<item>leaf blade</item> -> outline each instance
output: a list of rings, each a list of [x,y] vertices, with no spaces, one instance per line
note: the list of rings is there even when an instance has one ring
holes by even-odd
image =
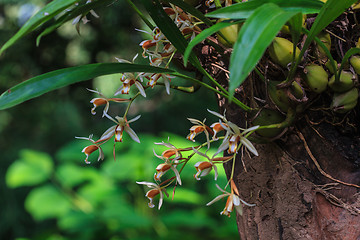
[[[232,22],[222,21],[210,27],[205,29],[198,34],[188,45],[185,51],[184,56],[184,63],[186,63],[187,62],[191,52],[194,47],[202,41],[204,40],[211,35],[217,32],[221,29],[232,25],[234,24],[238,24],[240,22]]]
[[[209,17],[221,18],[242,19],[247,18],[259,7],[263,5],[268,3],[272,3],[277,5],[285,11],[289,11],[302,12],[303,14],[307,14],[318,13],[324,4],[320,1],[316,0],[291,0],[293,1],[285,0],[259,0],[255,1],[251,1],[243,2],[236,4],[223,8],[221,8],[205,15]]]
[[[281,28],[289,19],[298,12],[288,12],[284,11],[276,5],[271,3],[267,3],[256,10],[254,12],[247,20],[242,27],[237,42],[235,43],[233,52],[230,59],[230,75],[229,94],[232,96],[236,88],[241,85],[248,75],[254,68],[263,55],[265,51]]]
[[[345,0],[341,1],[335,0],[328,0],[325,4],[321,9],[317,17],[309,32],[305,42],[297,60],[291,72],[290,77],[294,74],[295,68],[300,62],[300,60],[311,43],[320,32],[341,14],[342,14],[345,9],[349,7],[354,3],[357,1],[355,0]],[[335,76],[338,78],[339,74]]]
[[[8,48],[24,36],[30,32],[34,30],[39,26],[45,22],[49,20],[59,13],[77,2],[77,0],[54,0],[47,5],[38,12],[27,21],[14,36],[9,39],[0,49],[0,55]]]
[[[88,80],[99,76],[127,72],[140,72],[159,73],[174,72],[173,70],[145,65],[125,63],[97,63],[57,70],[37,76],[19,84],[0,95],[0,110],[12,107],[23,102],[39,96],[50,91],[75,83]]]
[[[61,26],[66,22],[82,14],[86,14],[87,13],[91,10],[99,7],[105,5],[109,4],[114,1],[112,0],[104,0],[100,1],[95,1],[89,2],[83,5],[78,6],[68,11],[67,11],[61,16],[55,20],[55,22],[40,33],[36,40],[36,45],[37,47],[40,43],[41,38],[49,34],[60,27]]]

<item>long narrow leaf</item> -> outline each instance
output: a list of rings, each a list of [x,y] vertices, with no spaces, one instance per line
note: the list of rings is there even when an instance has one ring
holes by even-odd
[[[286,12],[273,3],[268,3],[255,10],[253,14],[247,19],[242,27],[237,41],[234,46],[234,49],[230,61],[230,80],[229,91],[231,97],[236,89],[240,84],[241,85],[248,75],[254,68],[263,55],[265,51],[281,28],[290,18],[294,16],[298,12]]]
[[[34,30],[42,24],[51,19],[62,11],[69,7],[78,1],[79,0],[54,0],[47,5],[28,20],[15,35],[11,38],[1,47],[0,51],[0,55],[8,48],[14,44],[17,41],[30,32]]]
[[[337,66],[334,59],[333,58],[329,50],[325,45],[318,37],[314,37],[314,40],[318,46],[319,45],[322,48],[328,58],[330,62],[331,67],[335,70],[333,71],[337,71]],[[308,35],[309,33],[308,29],[302,28],[302,32]]]
[[[186,63],[187,62],[191,52],[194,47],[202,41],[211,35],[226,27],[230,26],[234,24],[238,24],[240,22],[232,22],[222,21],[206,29],[205,29],[194,38],[188,45],[184,54],[184,63]]]
[[[219,18],[244,19],[249,17],[257,8],[267,3],[272,3],[277,5],[285,11],[289,11],[300,12],[304,14],[309,14],[318,13],[323,5],[322,1],[314,0],[256,0],[243,2],[236,4],[223,8],[217,10],[209,13],[205,16]]]
[[[352,48],[348,50],[345,54],[342,60],[339,70],[337,74],[338,75],[337,77],[339,78],[344,65],[352,55],[357,54],[359,54],[360,52],[360,48]]]
[[[291,78],[295,71],[296,66],[299,64],[300,60],[304,54],[306,50],[314,39],[322,30],[340,15],[349,7],[358,0],[328,0],[322,8],[319,13],[314,23],[311,28],[306,40],[301,51],[298,59],[296,63],[293,67],[290,75],[288,76]]]
[[[175,71],[169,69],[154,67],[147,65],[143,65],[124,63],[100,63],[98,64],[92,64],[62,69],[54,71],[37,76],[19,84],[0,95],[0,110],[12,107],[25,101],[39,96],[43,94],[62,87],[79,82],[91,79],[99,76],[127,72],[146,72],[153,73],[168,72],[170,73]]]
[[[290,31],[290,33],[291,31],[292,41],[294,45],[294,48],[298,42],[299,41],[302,30],[303,20],[303,15],[304,14],[298,13],[289,20]]]
[[[82,14],[87,14],[90,10],[98,8],[102,6],[110,4],[114,0],[102,0],[100,1],[95,1],[91,2],[78,6],[74,8],[69,11],[66,11],[61,17],[57,18],[55,22],[50,26],[48,27],[43,31],[39,35],[36,40],[36,45],[38,46],[42,37],[47,35],[49,34],[61,26],[66,22]]]

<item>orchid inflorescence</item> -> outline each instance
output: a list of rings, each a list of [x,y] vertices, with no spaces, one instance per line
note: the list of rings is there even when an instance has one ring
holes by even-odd
[[[204,160],[194,163],[195,170],[194,179],[200,180],[214,170],[216,182],[218,175],[217,164],[222,164],[229,161],[233,161],[241,147],[257,156],[258,154],[255,148],[248,138],[259,126],[246,129],[241,128],[226,119],[225,111],[223,115],[216,112],[207,110],[220,119],[209,126],[205,123],[206,119],[202,121],[188,117],[191,124],[190,131],[186,138],[194,143],[198,134],[204,134],[206,141],[196,147],[178,148],[169,142],[154,143],[168,148],[160,154],[154,152],[155,157],[163,161],[155,168],[154,182],[141,181],[136,183],[148,186],[150,190],[144,195],[150,200],[149,207],[154,208],[154,197],[159,196],[158,208],[160,209],[163,203],[164,195],[168,196],[167,189],[171,184],[175,184],[174,189],[182,184],[181,175],[182,170],[194,156],[199,156]],[[115,160],[115,144],[123,141],[123,132],[127,133],[135,142],[140,143],[140,139],[130,125],[141,117],[139,115],[129,120],[127,116],[131,105],[138,96],[146,97],[146,91],[153,88],[161,77],[167,94],[170,94],[172,75],[161,73],[147,73],[143,72],[135,73],[125,72],[120,79],[122,85],[114,92],[114,96],[122,94],[129,94],[131,88],[134,84],[139,92],[130,98],[107,97],[98,90],[87,89],[98,95],[89,102],[93,104],[91,112],[94,116],[98,107],[104,106],[102,116],[115,123],[105,131],[98,140],[93,140],[93,136],[76,138],[91,141],[90,145],[85,147],[82,151],[86,156],[85,162],[90,165],[89,156],[98,149],[99,152],[98,161],[105,159],[101,146],[114,137],[114,145],[113,152]],[[155,27],[151,32],[139,30],[148,34],[151,38],[141,42],[142,56],[149,60],[149,65],[167,68],[176,49],[159,28]],[[196,18],[171,4],[163,9],[174,22],[186,39],[192,39],[200,30],[195,22]],[[209,205],[227,196],[226,208],[220,213],[229,216],[234,207],[241,215],[243,205],[253,206],[240,198],[239,191],[230,175],[230,180],[224,189],[215,186],[223,193],[207,204]],[[122,116],[113,117],[108,113],[112,103],[128,103],[126,110]],[[207,153],[214,142],[222,141],[216,152],[210,158]],[[118,62],[131,64],[136,60],[137,54],[131,61],[115,58]],[[86,20],[86,16],[79,16],[73,22],[79,22],[81,18]],[[173,176],[165,180],[161,179],[170,172]],[[207,5],[212,6],[213,1],[207,1]],[[219,157],[219,153],[225,153],[226,156]],[[230,185],[230,193],[225,190]],[[224,133],[223,137],[218,135]],[[91,14],[95,16],[93,10]],[[205,152],[200,150],[205,148]]]

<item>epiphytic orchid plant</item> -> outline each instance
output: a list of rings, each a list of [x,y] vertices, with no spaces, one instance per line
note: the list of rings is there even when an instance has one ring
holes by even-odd
[[[169,148],[159,155],[154,151],[155,156],[162,161],[154,171],[153,181],[142,181],[137,183],[151,188],[146,194],[150,201],[149,206],[154,207],[153,198],[160,196],[158,207],[160,209],[169,186],[182,186],[181,175],[185,166],[189,164],[195,155],[202,157],[202,161],[194,163],[194,179],[199,180],[213,171],[217,180],[217,165],[232,161],[234,169],[236,154],[245,151],[254,156],[259,155],[252,141],[259,139],[270,141],[281,136],[288,126],[292,125],[298,115],[305,111],[308,106],[304,102],[320,93],[319,88],[322,80],[295,81],[299,68],[304,69],[305,53],[315,47],[311,45],[315,41],[322,58],[326,60],[329,68],[339,69],[334,74],[334,89],[342,86],[340,74],[346,61],[354,54],[360,53],[360,49],[354,48],[346,54],[341,65],[337,68],[334,60],[325,41],[318,39],[321,31],[347,8],[357,0],[330,0],[325,3],[317,0],[254,0],[250,1],[230,0],[192,1],[184,0],[143,0],[139,1],[148,14],[144,14],[131,0],[126,0],[151,31],[135,29],[149,34],[149,38],[138,43],[143,57],[149,62],[144,65],[136,63],[136,56],[130,61],[117,58],[118,63],[97,63],[57,70],[37,76],[11,88],[0,96],[0,110],[8,108],[58,88],[104,75],[122,73],[120,89],[114,89],[114,94],[122,97],[106,97],[97,90],[88,90],[99,95],[89,102],[94,105],[90,112],[96,115],[96,108],[104,107],[101,115],[116,123],[98,139],[79,137],[92,143],[82,150],[86,156],[85,162],[90,163],[91,153],[99,151],[98,161],[105,159],[101,146],[107,142],[114,136],[114,158],[116,151],[116,143],[121,144],[124,130],[135,142],[142,142],[129,124],[138,120],[140,116],[128,120],[128,113],[134,101],[141,97],[147,97],[146,92],[151,91],[156,86],[162,86],[168,95],[173,91],[181,91],[192,94],[197,88],[202,87],[214,92],[228,104],[232,104],[244,112],[244,125],[240,126],[228,120],[226,114],[221,114],[216,111],[208,111],[220,120],[208,126],[205,121],[188,118],[192,124],[187,139],[194,141],[196,136],[204,134],[206,141],[194,147],[178,148],[169,142],[155,143]],[[43,24],[52,21],[50,25],[39,34],[37,44],[40,44],[40,39],[66,22],[72,21],[78,31],[82,24],[86,24],[91,17],[102,18],[95,13],[98,7],[116,4],[116,0],[94,0],[90,1],[66,0],[53,0],[36,14],[9,40],[0,48],[0,54],[13,45],[27,34],[39,28]],[[240,198],[241,194],[234,182],[233,170],[224,189],[217,186],[222,193],[207,205],[224,197],[228,198],[223,214],[229,216],[234,207],[241,213],[243,206],[253,206]],[[350,111],[357,103],[358,90],[351,81],[341,94],[351,91],[351,104],[340,102],[339,97],[335,94],[336,101],[331,105],[332,110],[339,113]],[[244,83],[250,74],[254,74],[262,81],[267,97],[262,99],[260,91],[251,90],[251,96],[243,96],[239,93],[247,87]],[[285,81],[280,82],[271,81],[272,75],[266,71],[271,64],[283,69]],[[181,73],[169,64],[173,61],[182,62],[184,66],[196,72],[197,78]],[[204,46],[211,48],[219,60],[209,63],[199,49]],[[127,104],[126,111],[118,116],[111,116],[108,109],[117,107],[113,104]],[[195,85],[191,87],[178,86],[171,81],[174,77],[182,78]],[[319,14],[309,29],[303,24],[307,14]],[[221,142],[214,155],[210,157],[207,152],[217,142]],[[263,109],[278,117],[274,120],[264,119]],[[297,47],[300,37],[306,35],[301,51]],[[216,66],[223,74],[222,80],[216,78],[217,73],[212,66]],[[263,56],[268,48],[270,59]],[[130,90],[135,85],[137,89],[135,95]],[[225,190],[230,185],[230,193]]]

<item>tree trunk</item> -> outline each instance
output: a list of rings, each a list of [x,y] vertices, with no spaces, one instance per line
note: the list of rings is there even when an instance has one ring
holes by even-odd
[[[359,140],[340,135],[334,127],[328,124],[322,124],[315,129],[305,122],[298,123],[288,136],[283,136],[280,140],[266,144],[257,144],[256,147],[259,153],[259,157],[251,157],[245,152],[242,159],[237,157],[234,178],[242,198],[249,203],[256,203],[255,207],[244,207],[243,216],[237,216],[237,223],[241,239],[284,239],[288,240],[295,239],[346,239],[351,240],[360,239],[360,202],[359,189],[355,186],[348,186],[335,181],[336,179],[347,183],[360,184],[359,157]],[[227,113],[230,121],[236,122],[243,118],[242,114],[233,109],[227,107]],[[228,175],[231,171],[232,162],[225,164],[225,169]],[[321,168],[319,172],[316,163]]]

